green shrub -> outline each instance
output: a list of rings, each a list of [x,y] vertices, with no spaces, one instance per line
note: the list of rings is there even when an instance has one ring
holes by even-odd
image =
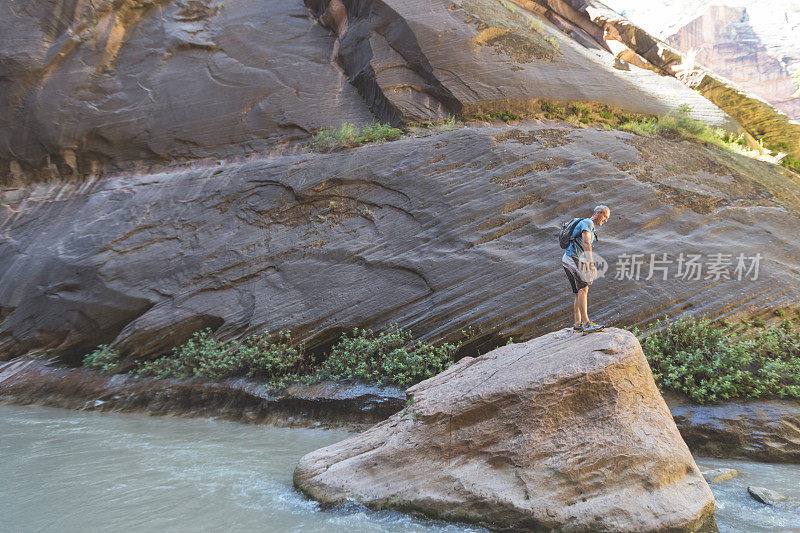
[[[106,372],[115,372],[119,368],[120,360],[120,355],[117,350],[110,348],[106,345],[100,345],[92,352],[83,358],[83,365],[88,368],[94,370],[98,370]]]
[[[435,346],[414,340],[410,332],[393,325],[382,332],[376,333],[371,330],[356,329],[350,334],[344,334],[337,344],[333,346],[329,356],[316,376],[318,380],[324,379],[343,380],[355,379],[406,386],[426,379],[446,369],[453,361],[453,357],[460,344],[455,345],[447,343]]]
[[[537,18],[532,15],[528,15],[527,19],[528,21],[528,28],[537,32],[541,33],[543,29],[543,24],[542,20]]]
[[[431,345],[414,339],[409,331],[393,325],[378,334],[371,330],[355,329],[349,334],[344,334],[332,348],[327,358],[315,369],[306,358],[303,344],[293,344],[290,332],[284,330],[273,335],[268,332],[249,336],[239,341],[216,339],[208,328],[194,333],[188,341],[172,349],[170,353],[149,361],[136,361],[131,372],[143,376],[184,379],[202,378],[216,380],[232,377],[247,377],[267,382],[270,387],[282,388],[293,382],[302,381],[313,383],[327,379],[338,380],[354,379],[405,386],[424,380],[444,370],[453,363],[454,355],[464,342]],[[104,345],[84,358],[84,365],[93,369],[112,371],[117,368],[119,354]],[[480,335],[480,328],[474,329],[470,327],[462,333],[467,340]]]
[[[358,144],[363,144],[371,142],[381,142],[399,139],[402,135],[402,131],[387,124],[374,122],[363,126],[357,140]]]
[[[337,149],[356,146],[359,133],[358,127],[350,123],[346,123],[337,128],[325,128],[317,132],[313,137],[311,141],[311,147],[316,151],[332,151]]]
[[[502,111],[500,112],[490,112],[489,115],[490,118],[502,120],[508,124],[512,121],[521,119],[522,117],[518,114],[511,111]]]
[[[171,353],[151,361],[137,362],[135,373],[163,378],[170,377],[181,379],[196,378],[223,379],[228,377],[245,376],[273,382],[283,380],[300,366],[303,360],[303,346],[292,346],[290,332],[284,331],[272,335],[268,332],[247,337],[242,341],[221,341],[212,336],[211,330],[207,328],[193,334],[189,341],[173,349]]]
[[[555,117],[562,117],[566,110],[562,107],[551,104],[547,102],[542,102],[541,107],[542,111],[550,118]]]
[[[714,324],[705,318],[669,320],[665,317],[664,321],[658,321],[644,332],[640,338],[644,352],[650,363],[656,383],[663,388],[681,392],[699,404],[735,398],[769,398],[800,397],[800,331],[789,322],[754,332],[750,335],[734,335],[732,326],[725,324]]]
[[[309,146],[312,150],[319,152],[329,152],[345,148],[350,148],[371,142],[379,142],[395,140],[402,136],[402,131],[384,123],[373,122],[359,127],[350,123],[346,123],[337,128],[325,128],[317,132],[311,139]]]
[[[643,136],[647,136],[657,131],[657,124],[655,119],[648,119],[644,120],[632,120],[619,123],[619,128]]]

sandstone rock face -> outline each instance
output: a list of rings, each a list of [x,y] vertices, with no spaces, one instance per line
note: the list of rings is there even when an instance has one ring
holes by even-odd
[[[559,27],[540,15],[550,12],[547,8],[532,2],[508,3],[505,8],[494,0],[391,0],[358,2],[347,0],[306,0],[321,22],[338,34],[337,47],[345,72],[379,117],[399,122],[442,119],[449,113],[470,113],[512,109],[522,110],[542,99],[561,101],[593,101],[643,113],[664,114],[684,103],[696,105],[698,115],[717,125],[734,127],[730,118],[709,102],[672,79],[641,69],[625,72],[614,68],[614,57],[589,36],[579,41],[564,34]],[[590,24],[586,27],[602,38],[602,30]]]
[[[781,151],[800,158],[800,123],[790,120],[788,116],[775,108],[766,101],[702,66],[670,46],[594,0],[569,0],[573,4],[582,6],[579,14],[589,17],[592,22],[602,28],[607,39],[619,41],[629,48],[638,58],[648,63],[656,70],[666,75],[674,76],[687,86],[696,90],[735,119],[745,132],[756,139],[763,140],[765,146],[779,146]]]
[[[141,176],[127,175],[76,185],[31,186],[6,193],[0,211],[0,358],[6,359],[30,352],[46,352],[74,364],[99,344],[108,343],[139,359],[164,353],[206,326],[223,339],[266,330],[290,329],[311,348],[321,347],[352,326],[382,328],[395,322],[428,341],[455,340],[466,326],[482,328],[472,348],[485,350],[514,339],[532,338],[571,322],[572,294],[559,262],[557,229],[564,218],[588,214],[600,202],[612,207],[612,219],[601,229],[597,253],[608,260],[608,273],[591,287],[591,318],[630,326],[684,310],[718,316],[773,307],[793,307],[800,298],[800,287],[795,282],[800,263],[796,229],[800,224],[800,185],[770,165],[690,143],[638,137],[622,132],[576,129],[548,122],[513,126],[470,128],[364,147],[332,155],[307,154],[269,158]],[[700,270],[678,272],[679,254],[699,254]],[[715,273],[707,271],[716,253],[731,254]],[[623,266],[637,253],[634,269]],[[745,270],[735,270],[741,253]]]
[[[800,52],[797,35],[800,30],[800,9],[789,2],[764,2],[754,3],[746,8],[731,2],[732,5],[707,5],[697,16],[675,28],[665,38],[666,42],[686,53],[691,52],[697,62],[766,100],[794,120],[800,120],[800,99],[792,97],[796,90],[791,75],[800,69]]]
[[[312,498],[330,505],[354,500],[375,508],[393,508],[517,530],[614,531],[695,531],[713,527],[714,499],[658,392],[638,341],[630,332],[614,328],[582,337],[564,329],[524,343],[506,346],[474,359],[465,359],[444,372],[407,390],[411,403],[406,409],[359,435],[304,456],[294,472],[295,485]]]
[[[301,2],[240,0],[213,1],[185,0],[71,0],[18,2],[3,0],[0,7],[0,183],[60,178],[75,179],[132,162],[151,163],[211,156],[219,158],[261,152],[285,141],[307,137],[310,131],[347,122],[366,122],[373,117],[332,56],[333,36],[310,17]]]
[[[294,140],[305,139],[319,128],[378,120],[399,124],[444,118],[453,113],[529,108],[542,99],[599,102],[630,111],[663,115],[683,103],[694,105],[696,115],[719,127],[737,127],[725,112],[679,82],[646,70],[621,71],[613,67],[615,59],[590,37],[568,37],[554,24],[521,6],[508,10],[494,0],[418,0],[318,1],[285,1],[135,0],[91,2],[87,0],[31,1],[24,5],[4,0],[0,9],[0,183],[18,183],[60,178],[78,180],[112,171],[201,158],[224,158],[262,153]]]

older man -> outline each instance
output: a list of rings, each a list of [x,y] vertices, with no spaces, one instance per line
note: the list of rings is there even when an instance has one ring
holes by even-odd
[[[597,272],[592,253],[593,245],[597,239],[595,228],[603,225],[610,216],[610,209],[604,205],[598,205],[590,218],[583,219],[575,225],[570,239],[570,243],[561,260],[575,295],[573,306],[574,316],[573,331],[587,333],[602,330],[604,326],[590,321],[588,315],[588,288],[597,276]]]

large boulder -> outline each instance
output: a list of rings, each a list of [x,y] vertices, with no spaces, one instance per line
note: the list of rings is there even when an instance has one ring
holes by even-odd
[[[378,509],[390,508],[419,512],[432,516],[518,530],[553,529],[571,531],[697,531],[714,527],[714,500],[655,385],[638,340],[628,331],[613,328],[584,337],[563,329],[523,343],[504,346],[475,359],[469,358],[406,391],[410,402],[404,410],[363,433],[304,456],[294,472],[294,484],[308,496],[328,505],[356,501]]]

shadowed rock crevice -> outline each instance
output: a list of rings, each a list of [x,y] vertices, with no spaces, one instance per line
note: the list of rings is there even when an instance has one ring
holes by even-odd
[[[421,48],[414,33],[404,18],[388,5],[380,0],[353,1],[345,0],[306,0],[306,4],[317,14],[321,23],[336,33],[338,37],[337,54],[350,81],[357,89],[380,121],[402,126],[411,121],[440,120],[448,114],[458,114],[463,106],[435,75],[434,70]],[[411,106],[395,103],[392,91],[411,92],[411,101],[417,98],[413,93],[420,93],[434,99]],[[432,113],[440,107],[445,113]],[[342,20],[345,12],[347,19]]]

